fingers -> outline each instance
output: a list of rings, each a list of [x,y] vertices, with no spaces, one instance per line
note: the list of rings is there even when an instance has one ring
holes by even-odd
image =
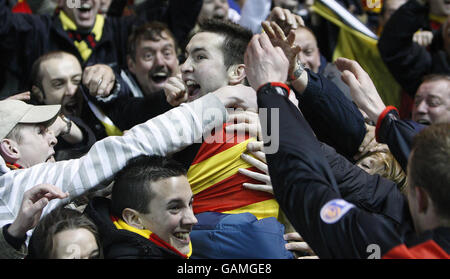
[[[242,155],[241,153],[241,158],[245,161],[250,164],[267,174],[268,172],[268,166],[264,162],[244,153]],[[270,182],[270,177],[269,180]]]
[[[285,246],[286,249],[292,251],[296,251],[309,253],[311,250],[309,246],[306,242],[289,242],[291,243],[286,243]]]
[[[28,91],[20,93],[19,93],[11,96],[6,99],[10,100],[14,100],[27,101],[31,99],[30,94],[30,92]]]
[[[274,22],[272,22],[271,25],[272,29],[273,29],[276,36],[280,39],[284,41],[285,39],[286,41],[286,37],[284,32],[278,24]]]
[[[251,152],[262,151],[263,151],[263,147],[264,145],[263,141],[252,141],[247,144],[247,150]]]
[[[265,153],[261,151],[257,151],[255,152],[251,152],[252,156],[253,155],[259,160],[265,163],[266,164],[267,164],[266,160]]]
[[[247,189],[252,190],[261,191],[273,194],[273,187],[270,185],[253,184],[249,183],[243,183],[243,187]]]
[[[33,202],[35,203],[36,202],[44,197],[49,201],[53,199],[58,198],[63,199],[68,197],[70,195],[66,192],[63,192],[59,187],[49,184],[40,184],[33,187],[24,193],[24,199],[28,199]]]
[[[284,234],[284,239],[287,241],[298,241],[300,242],[305,241],[303,239],[298,232],[290,232],[292,233],[288,233]]]
[[[181,79],[180,77],[170,77],[164,86],[164,90],[166,95],[167,102],[173,106],[177,106],[182,103],[187,101],[188,97],[187,87]]]
[[[87,87],[91,95],[96,96],[103,96],[101,97],[107,96],[110,94],[115,82],[115,76],[113,71],[110,67],[106,65],[99,64],[93,66],[87,67],[84,71],[82,81],[83,85]]]
[[[241,168],[237,170],[239,171],[239,173],[256,180],[267,184],[270,184],[270,177],[267,175],[260,173],[251,171],[246,169]]]
[[[360,83],[355,76],[354,73],[348,70],[344,70],[342,73],[341,78],[344,83],[351,88],[357,90],[360,85],[361,85]],[[350,93],[355,92],[354,90],[350,90]],[[355,100],[354,97],[356,96],[352,96],[353,98],[353,100]]]
[[[296,259],[308,259],[306,260],[311,259],[319,259],[319,257],[317,256],[302,256],[304,257],[299,257]]]

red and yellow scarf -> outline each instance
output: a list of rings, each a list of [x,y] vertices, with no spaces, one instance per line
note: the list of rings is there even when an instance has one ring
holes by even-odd
[[[124,221],[121,219],[114,216],[110,216],[111,219],[117,229],[121,229],[133,232],[134,233],[138,234],[149,240],[158,246],[161,247],[165,248],[174,252],[178,255],[186,259],[187,259],[191,256],[192,252],[192,245],[193,244],[189,243],[190,252],[186,255],[181,253],[176,249],[172,246],[160,238],[154,233],[153,233],[149,230],[142,229],[138,229],[129,225]]]

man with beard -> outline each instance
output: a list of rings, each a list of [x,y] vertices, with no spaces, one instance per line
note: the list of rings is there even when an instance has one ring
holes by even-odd
[[[73,1],[59,0],[59,12],[52,16],[37,16],[21,14],[13,14],[7,6],[5,0],[0,0],[0,48],[2,64],[15,76],[19,79],[19,87],[25,87],[25,80],[28,76],[33,62],[41,55],[53,50],[65,50],[76,56],[83,67],[100,63],[126,68],[126,57],[125,53],[128,36],[133,26],[151,20],[159,20],[167,23],[179,41],[183,41],[194,25],[201,6],[201,1],[195,0],[173,0],[169,2],[159,0],[147,1],[141,10],[142,14],[135,17],[106,17],[98,14],[100,0],[84,0],[78,1],[81,5],[77,7]]]

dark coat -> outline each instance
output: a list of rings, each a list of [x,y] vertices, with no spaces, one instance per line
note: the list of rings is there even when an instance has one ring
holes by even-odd
[[[97,225],[102,243],[103,247],[104,257],[107,259],[168,259],[172,258],[177,259],[181,259],[181,257],[168,249],[158,246],[149,240],[138,234],[125,230],[121,230],[117,229],[110,218],[110,200],[106,198],[96,197],[91,200],[85,210],[85,212],[93,221]]]
[[[13,14],[6,4],[7,0],[0,0],[0,66],[7,69],[19,79],[20,89],[26,89],[33,62],[42,55],[50,51],[61,50],[71,53],[78,58],[83,67],[100,63],[107,64],[113,67],[127,68],[126,57],[127,41],[133,26],[152,20],[158,20],[166,23],[172,31],[177,41],[185,41],[188,34],[195,24],[202,2],[197,0],[171,0],[169,6],[162,4],[166,1],[158,0],[146,1],[146,5],[141,9],[142,13],[138,16],[118,17],[107,17],[104,24],[102,38],[96,44],[92,53],[87,61],[83,62],[78,50],[62,27],[61,21],[58,16],[43,16],[24,14]]]
[[[423,77],[428,74],[450,74],[450,58],[446,53],[443,46],[441,32],[435,33],[432,44],[429,50],[413,42],[412,39],[415,32],[421,28],[429,24],[428,15],[428,8],[419,4],[415,1],[409,1],[399,8],[391,17],[384,28],[378,43],[378,47],[380,52],[381,57],[396,80],[409,95],[414,97]]]
[[[306,120],[287,98],[278,94],[273,87],[265,87],[257,93],[259,108],[268,108],[270,118],[271,108],[278,108],[280,116],[279,131],[281,135],[278,153],[266,154],[271,179],[275,196],[281,207],[295,228],[320,258],[367,258],[372,256],[390,258],[438,257],[442,258],[449,257],[450,247],[450,228],[440,227],[417,236],[412,229],[412,223],[405,198],[395,187],[381,195],[375,195],[372,200],[380,204],[388,204],[394,208],[392,212],[398,216],[394,218],[387,218],[387,211],[375,212],[371,206],[364,208],[357,204],[358,196],[352,201],[345,200],[340,191],[336,176]],[[373,189],[373,185],[368,182],[366,190],[369,194]],[[364,190],[364,183],[356,188]],[[271,129],[271,121],[266,129]],[[352,179],[358,179],[357,175]]]

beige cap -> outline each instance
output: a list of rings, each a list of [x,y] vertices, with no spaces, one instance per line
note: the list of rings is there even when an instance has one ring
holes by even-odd
[[[61,105],[40,105],[36,106],[28,104],[22,101],[16,100],[5,100],[0,102],[0,139],[5,138],[17,124],[22,123],[27,124],[38,123],[42,123],[55,120],[61,108]]]

